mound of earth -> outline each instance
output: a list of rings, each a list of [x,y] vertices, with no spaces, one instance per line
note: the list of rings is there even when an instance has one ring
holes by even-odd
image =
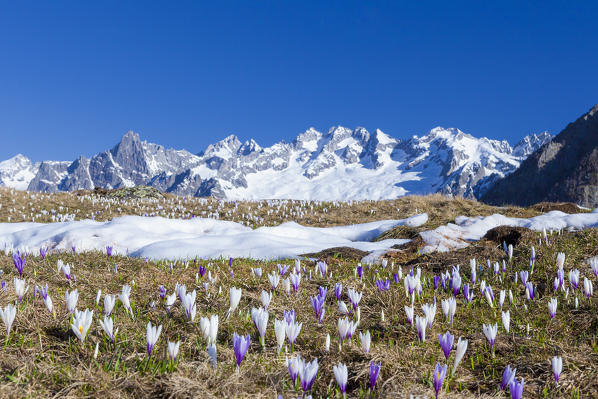
[[[491,241],[502,246],[504,241],[507,245],[511,244],[511,245],[515,246],[523,240],[528,239],[534,239],[538,234],[529,229],[522,227],[499,226],[487,231],[487,232],[482,239],[485,240]]]
[[[531,206],[530,208],[538,211],[544,213],[551,211],[557,210],[566,213],[570,214],[579,213],[584,213],[591,212],[591,210],[582,208],[575,204],[570,202],[561,202],[557,203],[553,202],[541,202]]]
[[[317,253],[307,254],[301,255],[310,258],[315,258],[329,262],[327,261],[331,259],[356,260],[360,260],[368,254],[368,252],[359,250],[354,248],[346,247],[335,247],[326,249]]]

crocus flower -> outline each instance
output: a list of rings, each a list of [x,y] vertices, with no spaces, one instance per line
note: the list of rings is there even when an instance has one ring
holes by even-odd
[[[589,300],[593,293],[593,286],[592,281],[585,277],[584,278],[584,294]]]
[[[283,320],[281,320],[275,319],[274,326],[275,333],[277,344],[278,354],[282,350],[282,346],[283,346],[286,335],[286,329],[287,323]]]
[[[164,299],[166,295],[167,291],[165,287],[163,285],[159,285],[158,289],[159,291],[159,295],[161,299]]]
[[[207,349],[214,369],[216,369],[217,365],[217,349],[215,344],[209,344]]]
[[[289,265],[285,265],[279,264],[277,266],[279,274],[279,276],[283,276],[287,273],[289,269]]]
[[[77,289],[74,290],[70,292],[67,290],[65,293],[65,300],[67,311],[72,314],[75,310],[77,305],[78,298],[78,294],[79,296]]]
[[[13,277],[13,282],[18,301],[20,302],[25,295],[29,288],[29,286],[25,286],[25,281],[24,279],[20,279],[15,277],[14,279]]]
[[[174,342],[170,342],[169,340],[168,345],[168,357],[172,360],[170,361],[175,362],[178,354],[180,345],[180,341]]]
[[[210,318],[206,317],[202,317],[200,320],[200,328],[208,344],[215,344],[216,342],[219,322],[219,318],[217,314],[213,314]]]
[[[506,294],[505,290],[501,290],[499,294],[499,305],[502,309],[504,303]]]
[[[425,317],[416,316],[416,324],[417,332],[419,339],[423,342],[425,342],[425,337],[427,322]]]
[[[368,329],[365,334],[361,332],[359,333],[360,341],[362,349],[365,353],[369,353],[371,344],[371,335],[369,331]]]
[[[422,305],[422,310],[424,313],[428,328],[432,328],[433,323],[435,318],[437,308],[436,303],[432,303],[434,304],[426,304]]]
[[[63,264],[61,267],[61,271],[62,271],[66,279],[70,281],[71,279],[71,273],[70,264]]]
[[[107,317],[108,316],[110,315],[114,307],[116,302],[116,298],[115,295],[105,295],[104,302],[104,313]]]
[[[204,266],[200,266],[199,269],[199,273],[202,278],[203,278],[203,275],[204,277],[206,271],[206,267]]]
[[[269,314],[264,308],[260,307],[261,308],[252,308],[251,315],[254,325],[258,331],[260,337],[260,341],[263,347],[265,346],[265,336],[267,328],[268,318],[269,320]]]
[[[95,303],[97,307],[99,304],[99,300],[100,302],[102,292],[101,289],[98,289],[96,296],[96,298]]]
[[[453,346],[454,341],[454,337],[448,330],[444,335],[440,334],[438,335],[440,347],[443,352],[445,356],[446,360],[448,360],[451,351]]]
[[[333,371],[335,378],[340,390],[344,398],[346,394],[346,390],[348,379],[348,370],[346,365],[342,363],[338,363],[340,364],[333,366]]]
[[[40,255],[42,259],[43,260],[44,260],[47,254],[48,250],[48,249],[44,247],[40,247]]]
[[[288,311],[284,310],[283,313],[283,317],[287,324],[290,324],[295,322],[295,313],[294,309],[292,309]]]
[[[238,306],[241,298],[242,292],[241,288],[237,289],[236,287],[231,287],[229,291],[230,302],[230,306],[228,311],[227,314],[227,320],[230,315]]]
[[[287,356],[286,361],[286,363],[289,374],[290,377],[294,384],[296,383],[299,372],[299,371],[303,366],[304,361],[303,361],[299,355],[295,357],[290,359]]]
[[[552,320],[555,316],[557,311],[558,304],[558,302],[557,298],[551,298],[548,303],[548,308],[550,317]]]
[[[111,246],[106,246],[106,253],[108,257],[112,257],[112,255],[113,247]]]
[[[452,277],[452,287],[453,295],[455,296],[459,294],[462,280],[460,275],[457,271],[457,273],[454,273]]]
[[[381,279],[376,281],[376,285],[379,290],[379,291],[383,292],[384,291],[388,291],[390,288],[390,281],[387,279],[383,280]]]
[[[188,321],[192,322],[194,319],[197,311],[196,306],[196,290],[194,290],[190,293],[186,293],[183,297],[181,302],[186,315]]]
[[[118,331],[118,327],[115,333],[113,327],[113,319],[105,314],[104,319],[104,321],[100,320],[100,324],[102,328],[110,340],[114,343],[115,337]]]
[[[0,316],[6,328],[6,333],[7,339],[8,339],[12,325],[16,316],[16,308],[13,304],[9,304],[3,309],[0,308]]]
[[[562,367],[563,365],[562,358],[556,356],[552,358],[552,369],[554,378],[557,383],[559,382],[559,379],[562,372]]]
[[[571,286],[575,289],[577,289],[579,285],[579,277],[580,273],[579,270],[575,269],[569,271],[568,275]]]
[[[21,278],[22,278],[23,271],[25,266],[25,254],[22,254],[18,251],[12,255],[13,263],[14,265]]]
[[[44,298],[43,299],[45,305],[49,312],[52,313],[53,311],[53,305],[51,297],[48,295]]]
[[[438,395],[441,389],[445,379],[447,372],[447,365],[445,365],[441,366],[438,362],[435,367],[434,376],[434,386],[436,394],[436,398],[438,398]]]
[[[334,289],[334,293],[337,300],[340,301],[340,300],[342,293],[342,289],[343,287],[341,283],[335,283]]]
[[[354,310],[356,310],[359,305],[362,295],[362,293],[358,293],[358,292],[350,288],[347,291],[350,303],[352,304]]]
[[[280,281],[280,275],[275,273],[272,273],[268,274],[268,277],[271,287],[273,291],[276,290],[277,287]]]
[[[496,322],[494,325],[490,325],[483,324],[483,332],[487,339],[492,349],[494,348],[494,345],[497,333],[498,327]]]
[[[264,290],[262,290],[261,295],[261,301],[264,308],[267,308],[269,305],[272,299],[273,294]]]
[[[321,325],[325,313],[325,309],[324,305],[325,301],[325,296],[317,295],[318,296],[310,297],[310,300],[318,321],[318,325]]]
[[[249,348],[251,340],[249,334],[246,336],[240,336],[235,332],[233,335],[233,347],[235,355],[237,366],[237,370],[240,370],[240,365],[246,353]]]
[[[456,312],[456,300],[453,296],[449,298],[441,301],[441,304],[443,312],[443,313],[448,321],[449,320],[452,325],[453,318]]]
[[[134,316],[130,303],[130,297],[131,287],[128,285],[123,285],[121,292],[118,296],[123,305],[129,314],[134,318]]]
[[[289,279],[292,285],[294,292],[297,292],[300,284],[301,278],[301,274],[298,274],[294,272],[292,272],[289,277]]]
[[[502,323],[504,328],[507,333],[509,333],[510,329],[510,310],[508,310],[502,312]]]
[[[534,287],[532,282],[528,281],[525,285],[526,289],[526,296],[527,300],[534,300]]]
[[[507,366],[503,373],[501,382],[500,387],[501,390],[505,390],[511,383],[515,378],[516,372],[516,368],[512,369],[511,369],[510,365],[507,365]]]
[[[520,278],[520,279],[523,285],[525,285],[527,283],[529,275],[528,271],[523,270],[519,272]]]
[[[378,377],[381,366],[381,362],[377,363],[377,364],[372,361],[370,363],[370,390],[373,391],[377,382]]]
[[[298,374],[300,379],[302,388],[305,393],[311,390],[317,376],[318,368],[318,362],[317,358],[308,363],[307,362],[303,362],[302,366],[299,370]]]
[[[361,264],[358,264],[357,268],[357,272],[359,279],[362,279],[363,275],[363,268]]]
[[[404,307],[408,323],[411,325],[413,325],[414,317],[414,306],[409,307],[405,305]]]
[[[285,330],[286,335],[289,342],[289,345],[293,348],[295,342],[300,332],[302,327],[302,323],[299,323],[293,322],[291,323],[286,325]]]
[[[492,288],[489,284],[485,289],[484,291],[487,301],[492,308],[494,307],[494,297],[493,293]]]
[[[557,262],[557,268],[559,269],[563,268],[565,260],[565,253],[561,252],[560,252],[558,253],[557,254],[557,259],[556,264]]]
[[[461,361],[467,349],[468,345],[468,340],[459,338],[457,344],[455,357],[453,367],[451,371],[451,375],[454,375],[454,373],[456,369]]]
[[[82,343],[84,342],[88,331],[92,323],[93,313],[94,312],[87,309],[84,311],[79,311],[75,309],[75,315],[73,321],[71,325],[72,330]]]
[[[521,399],[523,395],[524,385],[524,379],[522,378],[520,383],[519,383],[514,379],[511,383],[509,387],[512,399]]]
[[[166,296],[165,305],[168,311],[169,310],[175,302],[176,300],[176,293],[174,292],[170,295],[168,295]]]
[[[589,262],[591,267],[592,271],[597,278],[598,276],[598,257],[593,257],[595,258],[591,258]]]
[[[146,346],[148,357],[151,357],[152,352],[155,345],[156,344],[162,330],[162,325],[158,326],[153,326],[149,320],[146,329]]]

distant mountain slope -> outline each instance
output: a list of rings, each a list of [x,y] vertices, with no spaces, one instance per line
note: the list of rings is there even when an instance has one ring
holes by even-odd
[[[583,206],[592,207],[598,206],[598,105],[595,105],[590,111],[571,123],[549,143],[532,154],[521,166],[517,171],[496,183],[481,197],[484,202],[495,204],[503,204],[528,205],[543,201],[570,201]]]
[[[262,149],[253,139],[243,143],[234,135],[210,145],[202,152],[194,154],[184,150],[174,150],[141,140],[138,134],[128,131],[117,145],[88,159],[82,156],[72,162],[46,161],[36,164],[21,156],[3,162],[4,169],[0,168],[0,185],[45,192],[68,191],[98,187],[110,188],[149,185],[174,194],[196,196],[211,196],[230,199],[249,199],[282,198],[328,200],[389,199],[412,193],[416,194],[439,193],[469,197],[479,196],[490,184],[515,170],[528,155],[551,138],[547,132],[527,136],[512,148],[506,141],[479,139],[455,129],[435,128],[422,137],[415,136],[408,140],[398,140],[378,130],[371,133],[363,128],[349,129],[338,125],[323,133],[311,128],[297,136],[291,143],[281,142]],[[21,178],[6,178],[13,175]]]

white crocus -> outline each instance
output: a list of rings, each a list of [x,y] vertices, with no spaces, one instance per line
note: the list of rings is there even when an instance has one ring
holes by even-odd
[[[65,293],[65,301],[67,310],[69,313],[73,313],[76,309],[78,298],[78,292],[76,288],[75,290],[69,292],[68,289]]]
[[[202,317],[200,320],[200,327],[205,338],[208,344],[214,344],[216,343],[219,321],[218,315],[214,314],[210,318],[206,317]]]
[[[152,325],[150,321],[148,321],[148,323],[146,327],[146,334],[147,348],[148,356],[151,356],[151,354],[156,343],[159,338],[160,334],[162,330],[162,325],[161,325],[157,327]]]
[[[174,292],[170,295],[167,295],[165,298],[165,305],[167,309],[169,311],[176,301],[177,295],[176,297],[176,292]]]
[[[20,302],[27,292],[29,288],[29,286],[25,286],[25,281],[24,279],[20,279],[15,277],[13,280],[13,282],[18,301]]]
[[[340,364],[333,366],[333,372],[338,385],[339,385],[339,388],[342,387],[341,390],[344,391],[346,388],[348,377],[348,370],[346,365],[342,363],[338,363]],[[343,398],[345,396],[345,392],[343,392]]]
[[[263,347],[265,346],[265,336],[267,328],[267,325],[269,317],[269,313],[264,308],[260,307],[261,308],[252,308],[251,312],[251,316],[260,336],[260,341]]]
[[[100,302],[102,292],[101,289],[98,289],[96,297],[96,302],[95,300],[96,306],[99,306],[99,300]]]
[[[104,315],[104,321],[100,320],[100,324],[102,328],[108,337],[113,343],[118,332],[118,327],[116,331],[114,331],[113,319],[107,315]]]
[[[268,279],[273,290],[275,290],[279,284],[280,280],[280,276],[278,273],[274,272],[268,274]]]
[[[287,338],[291,347],[295,344],[294,343],[300,332],[302,327],[302,323],[298,323],[295,322],[288,324],[285,326],[285,330]]]
[[[282,349],[284,342],[286,334],[286,325],[287,325],[285,321],[276,319],[274,323],[275,335],[276,337],[278,353],[280,353]]]
[[[175,362],[178,355],[180,345],[180,341],[174,342],[170,342],[169,340],[168,345],[168,357],[173,361],[171,362]]]
[[[242,290],[235,287],[231,287],[229,292],[230,300],[230,305],[229,309],[227,313],[227,320],[230,315],[238,306],[241,298],[242,292]]]
[[[131,287],[128,285],[123,285],[121,292],[118,296],[123,305],[128,313],[130,314],[133,319],[134,315],[130,304],[130,299]]]
[[[262,290],[261,295],[261,301],[264,308],[268,308],[269,305],[272,299],[272,293],[264,290]]]
[[[104,298],[104,315],[109,316],[112,312],[114,308],[116,301],[116,296],[114,295],[110,295],[106,294]]]
[[[87,309],[84,311],[79,311],[75,309],[75,315],[73,321],[71,325],[72,330],[82,343],[84,342],[88,331],[92,323],[93,313],[94,312]]]
[[[6,330],[7,340],[10,333],[16,314],[16,307],[12,304],[8,304],[4,309],[0,309],[0,316],[6,328]]]
[[[330,348],[330,342],[331,338],[329,332],[326,336],[325,343],[325,351],[328,352],[329,352]]]
[[[456,369],[461,361],[467,349],[468,345],[468,340],[459,338],[457,344],[455,357],[453,367],[451,371],[451,375],[454,375],[454,373]]]
[[[505,313],[505,311],[502,312],[502,320],[503,326],[506,332],[509,333],[510,331],[510,312],[508,309]]]
[[[359,334],[361,346],[362,350],[366,353],[369,353],[371,344],[371,335],[369,331],[368,329],[365,333],[360,332]]]

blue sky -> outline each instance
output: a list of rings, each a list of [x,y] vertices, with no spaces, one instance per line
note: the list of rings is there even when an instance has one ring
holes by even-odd
[[[127,129],[136,130],[144,139],[198,153],[208,144],[233,133],[243,139],[254,138],[264,146],[283,139],[290,140],[311,125],[323,131],[336,124],[381,129],[398,138],[424,133],[435,126],[456,127],[474,135],[516,141],[526,134],[546,130],[555,134],[598,101],[598,31],[595,20],[598,10],[597,2],[507,1],[496,2],[476,1],[303,1],[299,2],[254,0],[241,2],[219,1],[209,3],[196,1],[148,2],[112,1],[0,2],[0,160],[20,152],[34,159],[74,159],[78,154],[90,155],[113,146]]]

